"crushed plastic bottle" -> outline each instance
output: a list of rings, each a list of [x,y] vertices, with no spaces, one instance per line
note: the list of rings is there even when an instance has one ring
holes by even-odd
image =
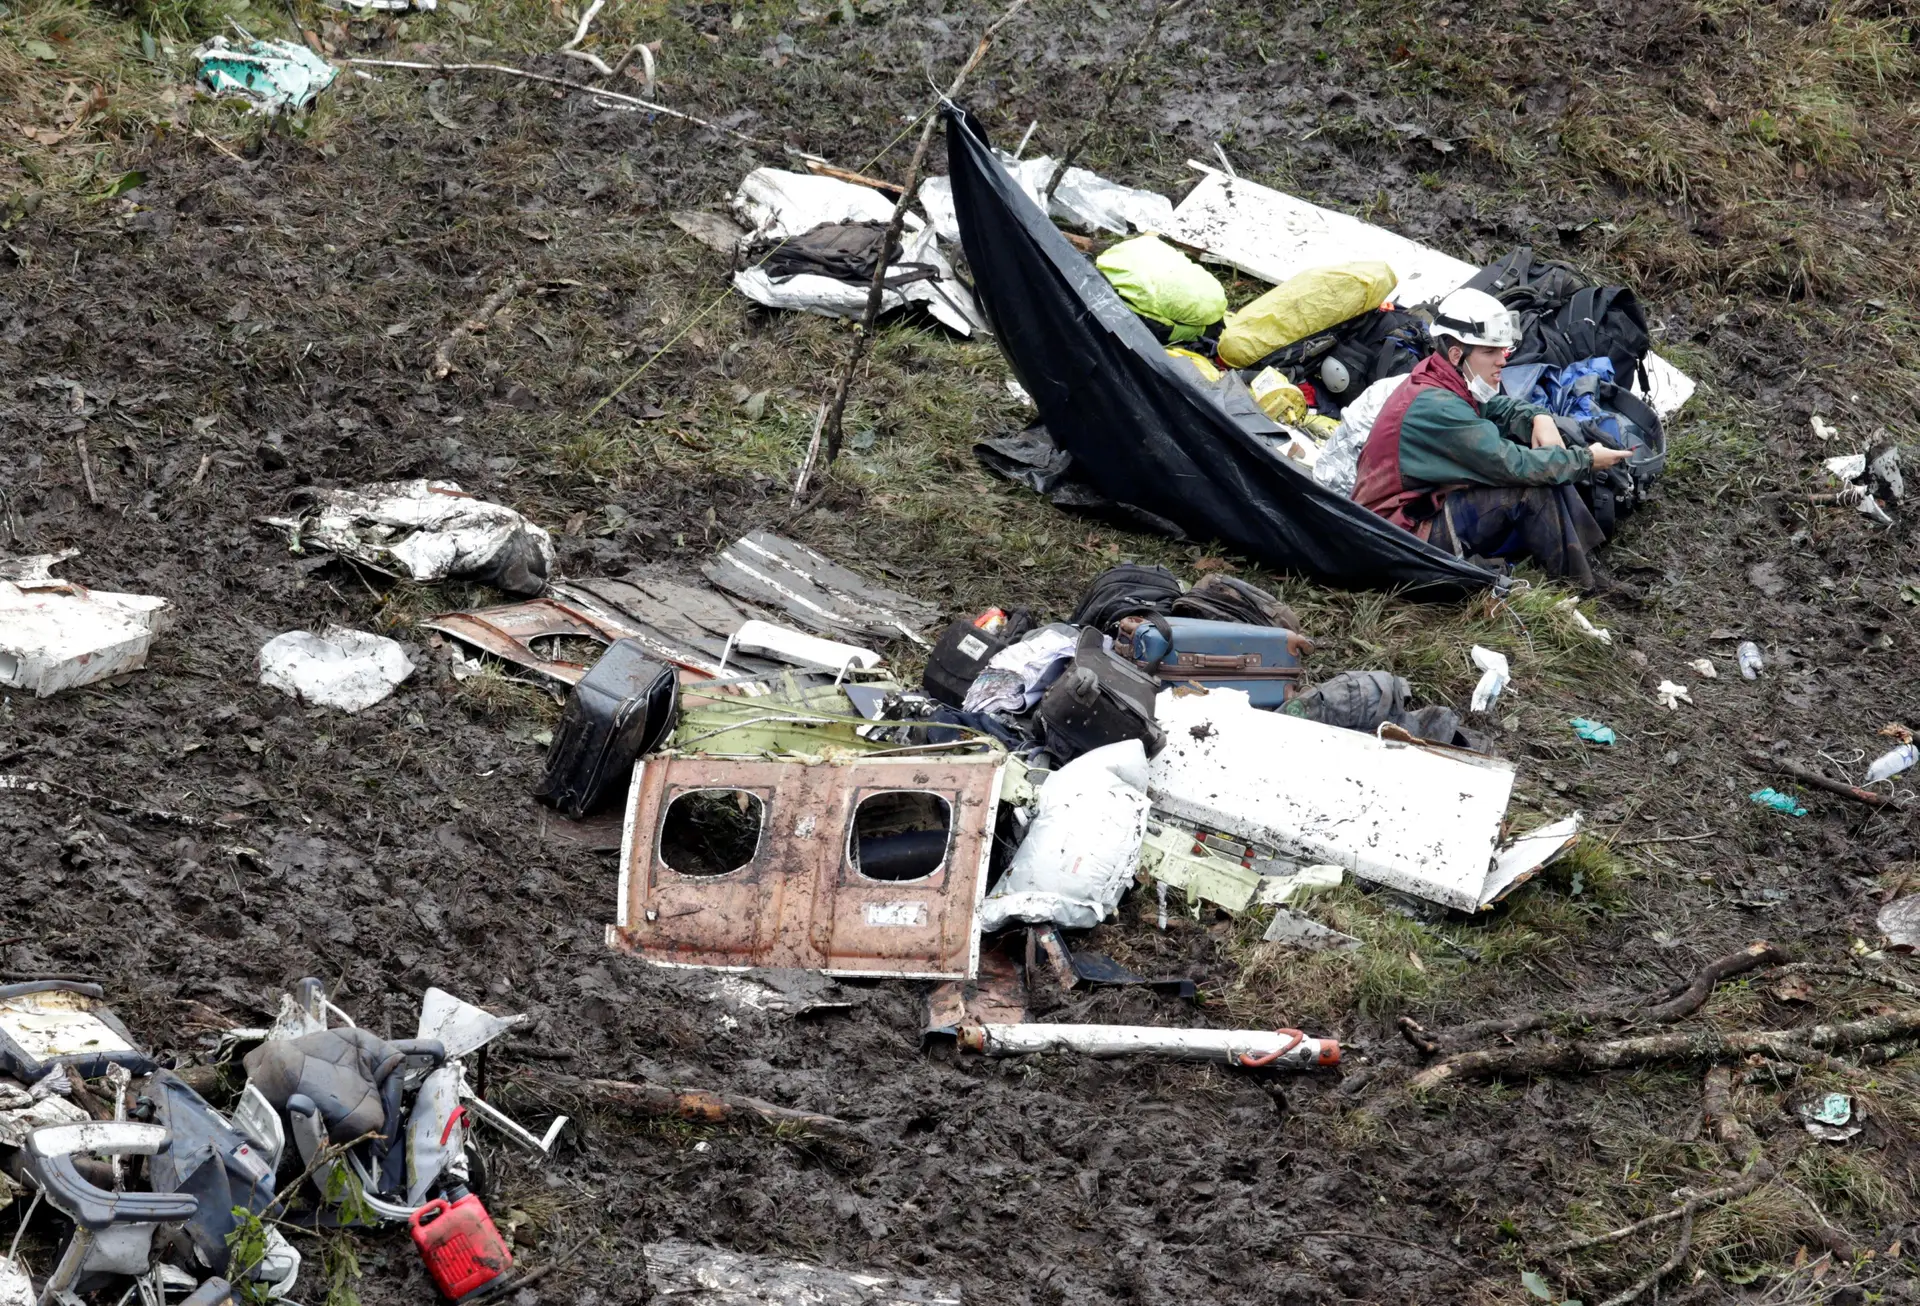
[[[1743,641],[1738,645],[1737,656],[1739,668],[1743,677],[1748,680],[1756,680],[1765,665],[1759,647],[1752,641]]]
[[[1889,751],[1878,758],[1869,766],[1865,782],[1872,784],[1895,776],[1920,763],[1920,746],[1910,742]]]

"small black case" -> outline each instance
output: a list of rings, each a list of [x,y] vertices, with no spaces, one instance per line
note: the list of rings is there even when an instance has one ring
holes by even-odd
[[[959,709],[963,705],[968,689],[993,657],[1008,646],[1008,641],[999,635],[978,628],[965,618],[953,622],[942,635],[928,658],[922,681],[924,689],[938,701]]]
[[[1043,729],[1048,752],[1063,764],[1093,749],[1132,738],[1141,740],[1149,757],[1164,747],[1165,734],[1156,723],[1154,705],[1159,686],[1153,678],[1105,649],[1101,630],[1089,626],[1083,630],[1071,664],[1045,694],[1034,712]]]
[[[623,639],[613,643],[571,692],[548,753],[546,774],[533,796],[574,820],[600,809],[628,776],[635,759],[657,747],[673,728],[677,713],[678,682],[675,669],[652,658],[638,639]]]

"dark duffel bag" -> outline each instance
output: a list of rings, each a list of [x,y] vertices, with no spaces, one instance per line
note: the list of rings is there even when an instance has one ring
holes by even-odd
[[[677,713],[678,682],[674,669],[651,658],[639,640],[623,639],[613,643],[571,692],[548,752],[546,773],[533,796],[573,820],[605,807],[629,775],[635,759],[656,748],[673,729]]]
[[[1165,744],[1165,734],[1155,722],[1154,702],[1159,683],[1138,669],[1105,649],[1103,633],[1094,626],[1083,629],[1072,662],[1045,694],[1034,711],[1049,753],[1062,764],[1093,749],[1130,739],[1140,739],[1150,757]]]

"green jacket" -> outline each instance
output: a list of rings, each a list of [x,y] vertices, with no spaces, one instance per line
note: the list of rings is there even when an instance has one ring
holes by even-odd
[[[1547,485],[1573,482],[1592,470],[1592,456],[1586,448],[1531,448],[1531,424],[1534,417],[1548,414],[1548,410],[1498,394],[1475,413],[1469,401],[1440,386],[1424,387],[1407,410],[1400,429],[1400,472],[1406,485],[1445,486],[1464,482],[1483,485]]]

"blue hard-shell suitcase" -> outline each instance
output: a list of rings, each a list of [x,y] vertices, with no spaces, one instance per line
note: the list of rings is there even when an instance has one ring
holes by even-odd
[[[1307,637],[1282,628],[1189,618],[1149,616],[1139,619],[1131,634],[1130,660],[1164,684],[1196,683],[1206,687],[1229,687],[1245,691],[1256,708],[1278,708],[1294,694],[1304,658],[1312,652],[1313,644]]]

